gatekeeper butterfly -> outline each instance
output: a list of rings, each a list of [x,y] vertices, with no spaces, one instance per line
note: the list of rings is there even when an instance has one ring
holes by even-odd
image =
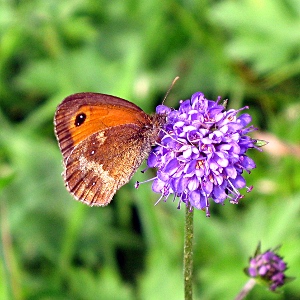
[[[157,114],[150,116],[137,106],[129,101],[109,95],[96,93],[78,93],[66,97],[57,108],[54,120],[55,132],[63,158],[64,171],[63,176],[67,190],[78,200],[90,205],[103,206],[109,204],[117,190],[131,179],[133,175],[151,150],[151,146],[157,141],[160,129],[165,123],[165,115]]]

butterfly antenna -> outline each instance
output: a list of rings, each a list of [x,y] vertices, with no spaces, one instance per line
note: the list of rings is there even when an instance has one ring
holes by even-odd
[[[163,105],[170,92],[173,87],[178,79],[179,79],[179,76],[176,76],[172,82],[166,94],[165,95],[164,99],[163,99],[162,103]]]

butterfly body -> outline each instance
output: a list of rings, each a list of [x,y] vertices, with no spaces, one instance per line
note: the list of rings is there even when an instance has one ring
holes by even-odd
[[[152,146],[158,138],[160,128],[165,124],[165,116],[161,115],[150,116],[137,106],[129,101],[109,95],[93,93],[78,93],[65,98],[56,111],[54,120],[55,132],[63,157],[64,170],[63,175],[66,187],[75,198],[89,205],[105,206],[109,203],[118,189],[130,180],[137,169],[150,152]]]

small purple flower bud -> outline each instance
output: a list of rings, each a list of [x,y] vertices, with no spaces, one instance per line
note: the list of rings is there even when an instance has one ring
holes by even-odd
[[[275,291],[279,287],[283,286],[287,282],[289,282],[295,278],[290,277],[286,277],[285,272],[287,269],[287,264],[283,260],[283,258],[279,256],[276,252],[281,247],[278,247],[273,250],[270,249],[263,253],[261,253],[261,249],[259,244],[253,257],[249,259],[249,267],[244,270],[246,274],[251,277],[256,279],[256,281],[261,283],[267,286],[271,291]]]

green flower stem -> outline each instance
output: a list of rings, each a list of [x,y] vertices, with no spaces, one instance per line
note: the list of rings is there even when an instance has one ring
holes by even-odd
[[[194,212],[190,205],[186,205],[185,225],[185,229],[184,250],[184,288],[185,300],[192,300],[193,298],[193,243],[193,216]]]
[[[250,279],[249,279],[240,292],[236,297],[235,300],[240,300],[244,299],[247,295],[252,289],[255,285],[256,284],[256,280],[252,278]]]

